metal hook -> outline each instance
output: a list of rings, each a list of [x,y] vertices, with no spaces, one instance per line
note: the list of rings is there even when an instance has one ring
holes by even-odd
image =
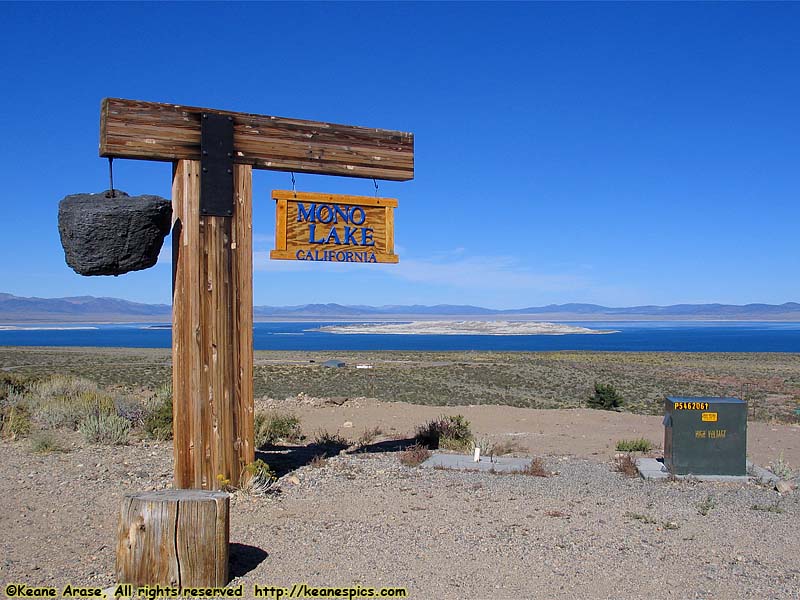
[[[378,184],[376,179],[374,178],[373,177],[373,181],[375,189],[375,196],[377,199],[378,195]]]
[[[294,172],[291,172],[292,191],[293,191],[294,197],[296,198],[295,178]]]
[[[108,157],[109,165],[109,177],[111,198],[115,198],[116,194],[115,193],[113,179],[113,157]]]

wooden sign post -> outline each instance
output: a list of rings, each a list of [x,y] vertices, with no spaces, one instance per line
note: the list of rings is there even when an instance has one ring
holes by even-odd
[[[175,487],[219,489],[224,481],[236,486],[244,467],[254,460],[253,424],[252,267],[252,168],[402,181],[414,178],[413,135],[409,133],[166,104],[108,98],[101,103],[100,156],[173,162],[173,332],[172,336]],[[358,240],[377,262],[397,262],[393,254],[393,220],[386,215],[393,205],[379,198],[372,205],[359,200],[365,219],[381,218],[375,211],[384,213],[383,230],[376,219],[372,232],[352,233],[347,240]],[[362,215],[358,212],[350,225],[357,228]],[[328,202],[344,206],[343,199]],[[334,237],[325,242],[336,245]]]

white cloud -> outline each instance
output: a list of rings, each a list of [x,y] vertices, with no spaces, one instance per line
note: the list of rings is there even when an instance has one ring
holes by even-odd
[[[507,291],[560,292],[580,290],[586,288],[589,284],[583,277],[567,274],[553,274],[537,273],[514,257],[504,256],[466,256],[464,248],[458,248],[451,252],[440,254],[428,259],[401,259],[399,264],[384,267],[384,272],[389,275],[413,282],[460,288],[472,290],[479,287],[489,290]]]
[[[272,245],[275,241],[275,236],[274,232],[263,233],[253,233],[253,243],[263,243]]]

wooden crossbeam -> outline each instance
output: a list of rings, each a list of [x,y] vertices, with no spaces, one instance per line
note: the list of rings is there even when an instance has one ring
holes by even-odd
[[[414,139],[411,133],[253,114],[114,98],[105,98],[101,104],[100,151],[101,157],[141,159],[159,161],[200,160],[201,115],[205,112],[232,116],[234,124],[234,162],[262,169],[402,181],[413,179],[414,173]]]

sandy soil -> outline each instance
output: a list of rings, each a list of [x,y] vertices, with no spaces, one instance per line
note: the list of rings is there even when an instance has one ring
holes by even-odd
[[[291,403],[260,401],[261,407],[279,406],[297,413],[308,436],[322,428],[355,440],[364,429],[378,426],[387,433],[365,449],[332,456],[315,469],[300,447],[262,453],[268,463],[281,454],[285,460],[274,493],[264,498],[235,494],[231,510],[231,584],[244,584],[245,597],[252,597],[253,584],[289,586],[302,581],[317,585],[405,586],[415,599],[509,598],[797,598],[800,581],[796,528],[800,514],[799,493],[784,495],[754,484],[653,483],[624,477],[609,465],[616,439],[645,436],[658,444],[661,438],[660,418],[585,410],[533,410],[498,406],[428,407],[363,399],[337,400],[300,397]],[[0,442],[0,583],[112,585],[116,520],[123,493],[171,486],[171,444],[143,441],[122,447],[88,446],[75,434],[65,434],[70,452],[33,455],[26,441]],[[553,477],[505,476],[417,469],[402,465],[391,442],[409,436],[417,425],[442,413],[464,413],[478,435],[515,439],[533,455],[545,456]],[[750,423],[749,454],[762,465],[783,451],[786,461],[800,465],[800,426]]]
[[[416,426],[441,414],[463,414],[471,423],[476,436],[488,436],[492,442],[512,438],[534,455],[565,455],[606,460],[613,455],[616,442],[621,439],[646,438],[657,448],[663,447],[662,417],[584,409],[542,410],[490,405],[451,407],[420,406],[398,402],[386,403],[366,398],[336,399],[343,405],[337,405],[328,400],[302,396],[292,401],[258,401],[257,406],[265,409],[277,407],[292,411],[300,417],[305,434],[311,436],[320,429],[335,431],[348,438],[356,438],[364,429],[379,426],[388,433],[399,434],[413,433]],[[800,465],[800,425],[748,422],[748,458],[757,464],[766,465],[781,455],[789,464]]]

